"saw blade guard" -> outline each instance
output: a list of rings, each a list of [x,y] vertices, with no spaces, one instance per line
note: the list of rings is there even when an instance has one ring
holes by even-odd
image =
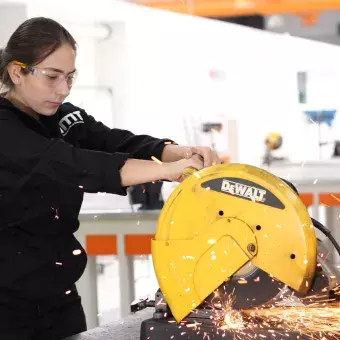
[[[152,245],[152,255],[155,272],[159,285],[175,319],[179,322],[203,302],[213,292],[249,262],[282,283],[303,294],[307,292],[313,280],[316,266],[317,246],[315,231],[307,210],[297,194],[283,181],[264,170],[244,164],[222,164],[198,171],[186,173],[186,178],[172,193],[161,211]]]

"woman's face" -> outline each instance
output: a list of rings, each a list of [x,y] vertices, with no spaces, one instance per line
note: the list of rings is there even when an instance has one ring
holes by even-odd
[[[64,44],[40,63],[28,69],[29,73],[18,72],[15,85],[15,97],[28,109],[41,115],[50,116],[55,114],[58,108],[69,94],[75,75],[75,61],[76,57],[75,52],[69,44]]]

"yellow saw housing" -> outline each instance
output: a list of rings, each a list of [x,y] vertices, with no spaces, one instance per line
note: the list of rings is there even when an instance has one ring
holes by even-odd
[[[155,236],[152,242],[152,255],[156,275],[160,288],[175,319],[180,322],[222,284],[226,282],[248,262],[300,293],[307,293],[314,277],[317,257],[317,242],[313,225],[306,208],[296,193],[282,180],[263,170],[252,166],[240,164],[222,164],[189,174],[185,179],[173,192],[165,204],[160,215]]]

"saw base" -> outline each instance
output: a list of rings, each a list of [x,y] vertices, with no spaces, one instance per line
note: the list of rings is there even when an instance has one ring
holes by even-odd
[[[208,325],[193,327],[188,327],[183,323],[180,325],[176,323],[173,319],[163,319],[159,320],[151,318],[143,321],[141,327],[140,340],[197,340],[207,339],[212,340],[233,340],[238,339],[251,340],[255,339],[276,340],[282,339],[289,340],[311,340],[310,335],[304,335],[297,332],[286,332],[282,330],[275,332],[264,329],[259,329],[252,331],[242,331],[218,330],[216,326]],[[195,320],[199,325],[200,319]]]

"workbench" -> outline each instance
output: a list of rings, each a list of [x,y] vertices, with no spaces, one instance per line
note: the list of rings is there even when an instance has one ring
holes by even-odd
[[[119,321],[114,322],[100,327],[95,328],[81,334],[70,337],[64,340],[140,340],[140,329],[142,321],[146,319],[151,318],[154,310],[150,308],[139,312],[135,314],[130,315]]]
[[[154,327],[150,327],[150,334],[154,334],[154,336],[148,336],[147,340],[185,340],[189,339],[194,340],[201,340],[205,339],[216,340],[255,339],[280,340],[284,338],[286,340],[294,340],[298,339],[303,340],[310,340],[310,336],[296,333],[291,333],[289,334],[278,331],[278,333],[272,333],[272,331],[261,329],[251,331],[246,335],[237,332],[217,331],[211,332],[211,329],[202,329],[198,331],[192,328],[182,328],[170,323],[167,332],[164,328]],[[146,310],[140,311],[121,320],[88,331],[80,334],[69,337],[63,340],[140,340],[141,322],[152,317],[153,309],[151,308]],[[149,324],[145,326],[149,329]]]

